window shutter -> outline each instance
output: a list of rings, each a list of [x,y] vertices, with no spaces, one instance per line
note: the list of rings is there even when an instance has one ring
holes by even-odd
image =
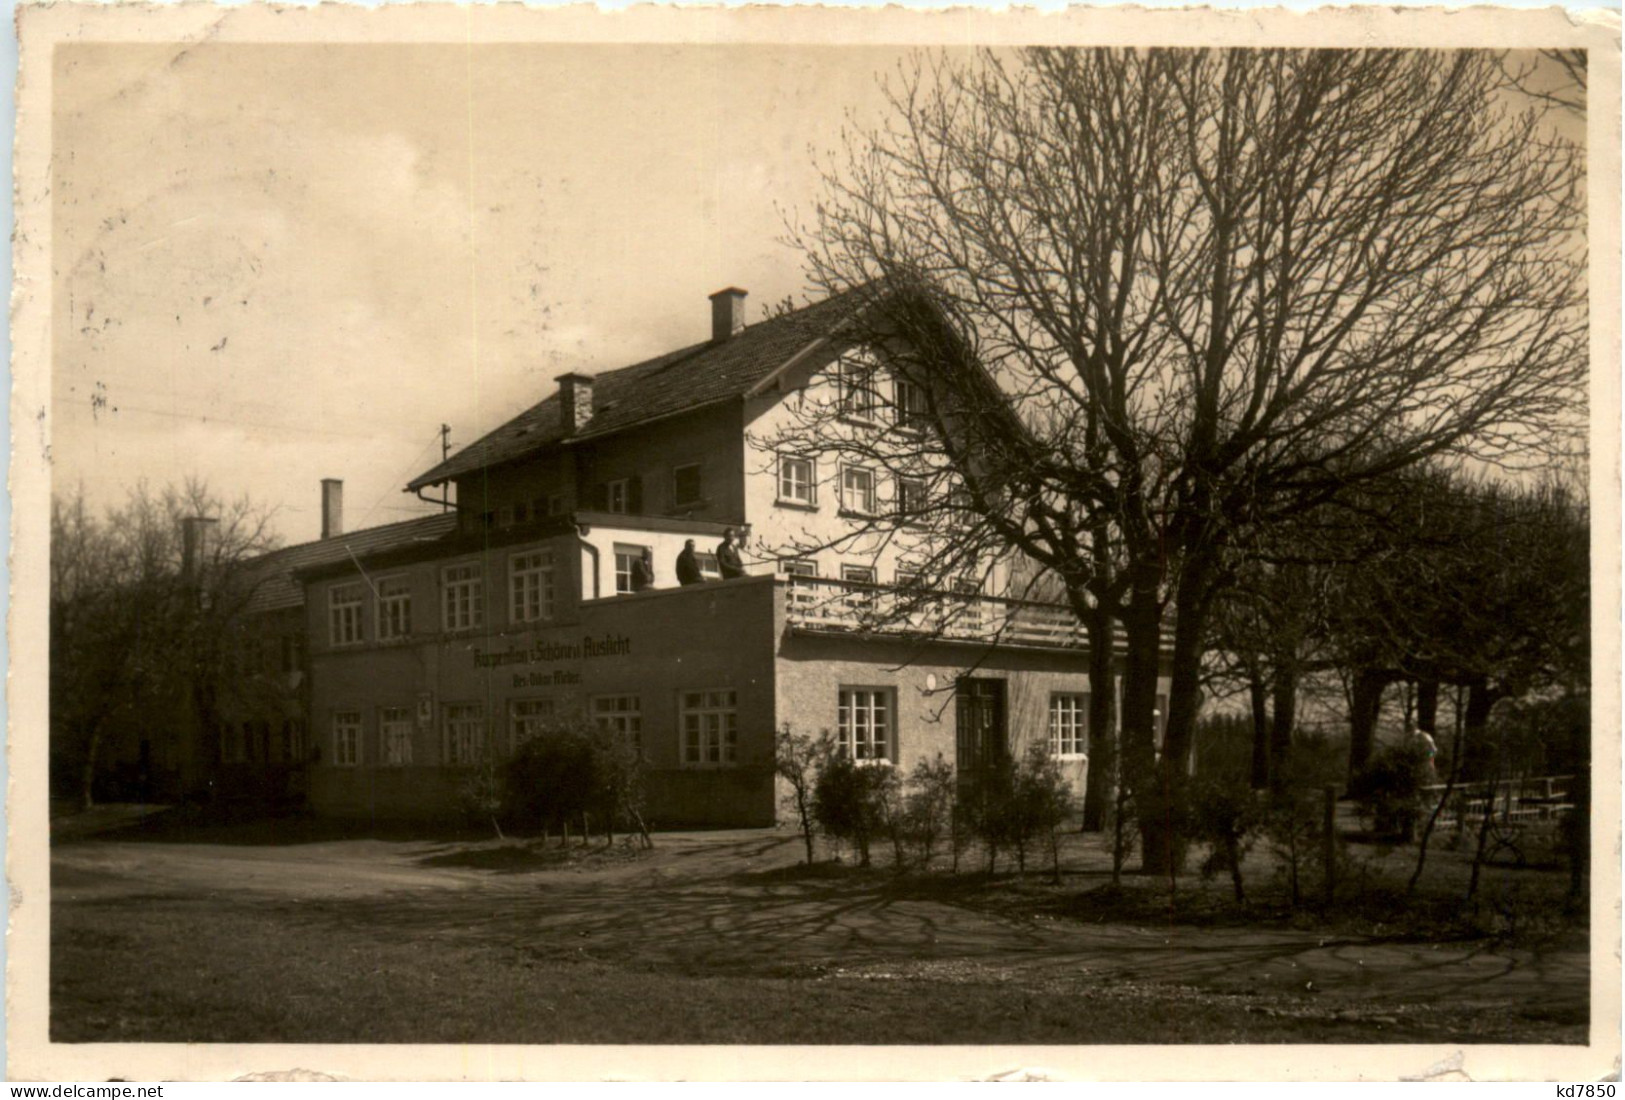
[[[629,514],[638,515],[643,514],[643,489],[641,477],[633,474],[628,480],[627,497],[627,510]]]

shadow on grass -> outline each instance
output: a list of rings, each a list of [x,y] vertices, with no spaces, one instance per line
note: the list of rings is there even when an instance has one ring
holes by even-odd
[[[539,840],[512,840],[474,846],[458,846],[452,851],[422,857],[414,861],[419,866],[490,871],[500,874],[520,874],[559,869],[589,869],[634,863],[650,853],[634,843],[621,841],[611,845],[595,842],[585,846],[573,843],[562,847],[555,842]]]

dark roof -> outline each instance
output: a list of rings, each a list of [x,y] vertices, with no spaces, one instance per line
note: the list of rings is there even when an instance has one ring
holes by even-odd
[[[455,531],[457,519],[456,513],[444,513],[362,530],[323,540],[298,545],[271,552],[244,564],[255,578],[256,585],[247,605],[249,612],[261,613],[297,607],[304,603],[303,586],[295,577],[295,572],[355,557],[359,558],[419,542],[440,540]]]
[[[860,298],[858,291],[850,291],[747,327],[726,340],[705,342],[630,366],[596,375],[593,385],[593,416],[574,439],[594,438],[659,418],[733,398],[740,398],[816,340],[831,335]],[[406,488],[414,490],[519,458],[564,440],[556,392],[413,480]]]

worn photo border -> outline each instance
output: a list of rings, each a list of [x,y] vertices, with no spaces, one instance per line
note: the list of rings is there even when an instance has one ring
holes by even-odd
[[[1096,8],[1060,12],[793,7],[689,8],[642,6],[616,12],[574,7],[391,5],[372,10],[334,4],[303,8],[189,4],[27,5],[17,11],[20,56],[16,123],[11,492],[12,512],[7,823],[7,873],[11,896],[6,998],[9,1080],[217,1080],[300,1071],[353,1080],[966,1080],[1025,1073],[1055,1080],[1596,1080],[1620,1072],[1620,937],[1620,40],[1618,11],[1344,8],[1318,11]],[[1590,460],[1591,464],[1594,808],[1591,907],[1591,1031],[1587,1046],[1043,1046],[1021,1047],[412,1046],[237,1044],[61,1044],[48,1041],[50,895],[47,766],[48,515],[51,488],[52,52],[59,43],[92,42],[577,42],[751,44],[1025,45],[1039,43],[1198,46],[1586,47],[1590,49],[1588,131],[1591,322]]]

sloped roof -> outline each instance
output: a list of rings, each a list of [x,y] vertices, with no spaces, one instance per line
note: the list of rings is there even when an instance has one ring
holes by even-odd
[[[593,417],[572,439],[586,439],[619,431],[651,420],[732,398],[742,398],[757,384],[817,340],[833,334],[848,311],[860,302],[855,289],[750,326],[727,339],[696,344],[640,363],[595,375],[593,387]],[[413,480],[406,488],[414,490],[512,460],[563,441],[559,398],[556,392]]]
[[[255,587],[246,608],[253,614],[298,607],[304,603],[303,586],[294,578],[295,571],[348,559],[353,555],[357,558],[415,543],[440,539],[456,531],[456,513],[444,513],[366,529],[335,537],[285,548],[264,555],[244,564],[254,578]]]

